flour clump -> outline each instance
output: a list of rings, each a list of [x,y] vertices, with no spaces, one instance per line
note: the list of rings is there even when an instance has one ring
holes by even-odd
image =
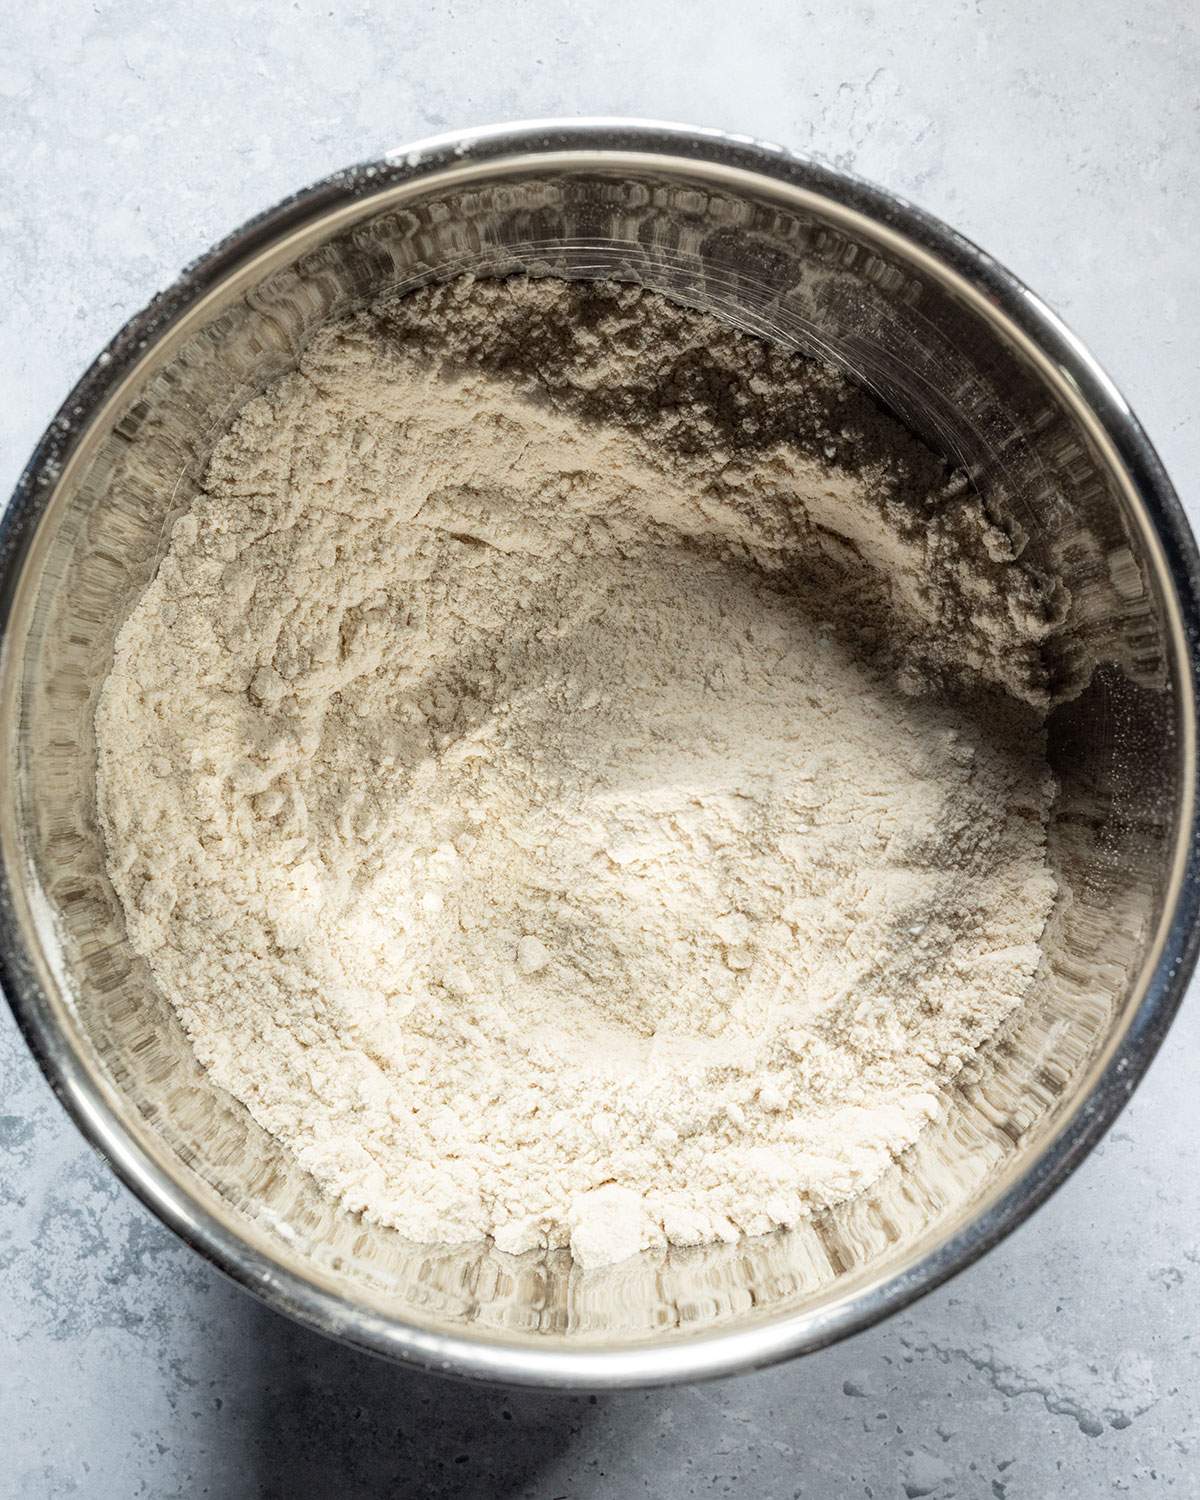
[[[522,279],[452,283],[373,306],[321,330],[297,368],[245,407],[212,456],[200,495],[175,525],[158,572],[123,627],[97,712],[99,814],[131,941],[178,1012],[204,1066],[347,1208],[423,1242],[492,1237],[506,1252],[569,1244],[585,1269],[658,1245],[728,1240],[789,1225],[868,1186],[939,1111],[941,1091],[1029,989],[1055,890],[1044,847],[1052,787],[1041,722],[1049,694],[1041,650],[1069,603],[934,457],[845,377],[636,288]]]

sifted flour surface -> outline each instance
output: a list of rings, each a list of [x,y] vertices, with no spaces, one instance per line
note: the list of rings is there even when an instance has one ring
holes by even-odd
[[[158,573],[124,626],[98,709],[100,815],[129,932],[213,1075],[347,1207],[424,1242],[493,1237],[508,1252],[567,1243],[585,1268],[664,1242],[690,1244],[764,1232],[854,1194],[875,1179],[939,1109],[939,1091],[1027,991],[1055,890],[1044,856],[1051,783],[1043,757],[1041,644],[1063,614],[1061,591],[1023,565],[1014,542],[926,451],[842,377],[633,288],[520,280],[451,284],[373,308],[323,330],[292,374],[248,405],[214,454],[201,496],[175,527]]]

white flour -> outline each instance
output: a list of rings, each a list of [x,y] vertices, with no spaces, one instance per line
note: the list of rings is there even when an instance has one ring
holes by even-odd
[[[98,710],[100,812],[131,939],[180,1013],[203,1064],[346,1206],[425,1242],[494,1237],[505,1251],[568,1242],[584,1267],[658,1244],[730,1239],[788,1224],[869,1184],[938,1110],[938,1090],[1027,990],[1055,889],[1043,856],[1050,781],[1042,758],[1040,648],[1063,603],[917,444],[839,377],[631,289],[523,282],[449,285],[324,331],[294,374],[251,403],[217,449],[202,493],[123,630]]]

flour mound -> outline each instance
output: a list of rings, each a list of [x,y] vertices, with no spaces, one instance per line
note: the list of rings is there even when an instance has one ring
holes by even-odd
[[[939,1091],[1026,993],[1055,891],[1046,863],[1041,648],[1065,603],[926,452],[843,378],[633,288],[523,281],[455,284],[384,304],[323,330],[293,373],[248,405],[214,454],[201,496],[175,527],[159,571],[123,628],[97,713],[99,810],[130,939],[179,1013],[203,1064],[346,1208],[424,1242],[492,1236],[508,1252],[569,1243],[585,1268],[655,1245],[723,1241],[789,1224],[870,1184],[939,1110]]]

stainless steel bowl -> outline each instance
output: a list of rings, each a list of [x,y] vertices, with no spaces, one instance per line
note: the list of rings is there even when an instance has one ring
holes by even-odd
[[[350,1343],[425,1366],[511,1382],[609,1386],[699,1378],[814,1349],[883,1317],[963,1268],[1027,1216],[1085,1155],[1124,1103],[1164,1035],[1196,957],[1197,550],[1149,441],[1112,385],[1056,318],[990,258],[926,215],[861,181],[742,138],[669,126],[600,120],[522,125],[426,141],[322,182],[251,222],[194,265],[118,335],[75,388],[36,451],[2,520],[0,727],[7,792],[0,810],[0,978],[21,1026],[67,1110],[130,1187],[193,1247],[274,1306]],[[237,1104],[210,1084],[129,944],[104,868],[94,814],[93,705],[119,625],[155,566],[168,522],[192,497],[215,436],[247,399],[292,364],[316,325],[367,297],[463,271],[627,277],[850,370],[967,472],[988,506],[1027,538],[1027,554],[1066,579],[1073,607],[1053,665],[1069,695],[1050,719],[1050,753],[1060,785],[1049,842],[1062,889],[1029,1005],[956,1089],[947,1117],[868,1195],[799,1229],[735,1246],[650,1254],[605,1272],[580,1273],[564,1252],[511,1259],[488,1247],[418,1247],[337,1212]]]

